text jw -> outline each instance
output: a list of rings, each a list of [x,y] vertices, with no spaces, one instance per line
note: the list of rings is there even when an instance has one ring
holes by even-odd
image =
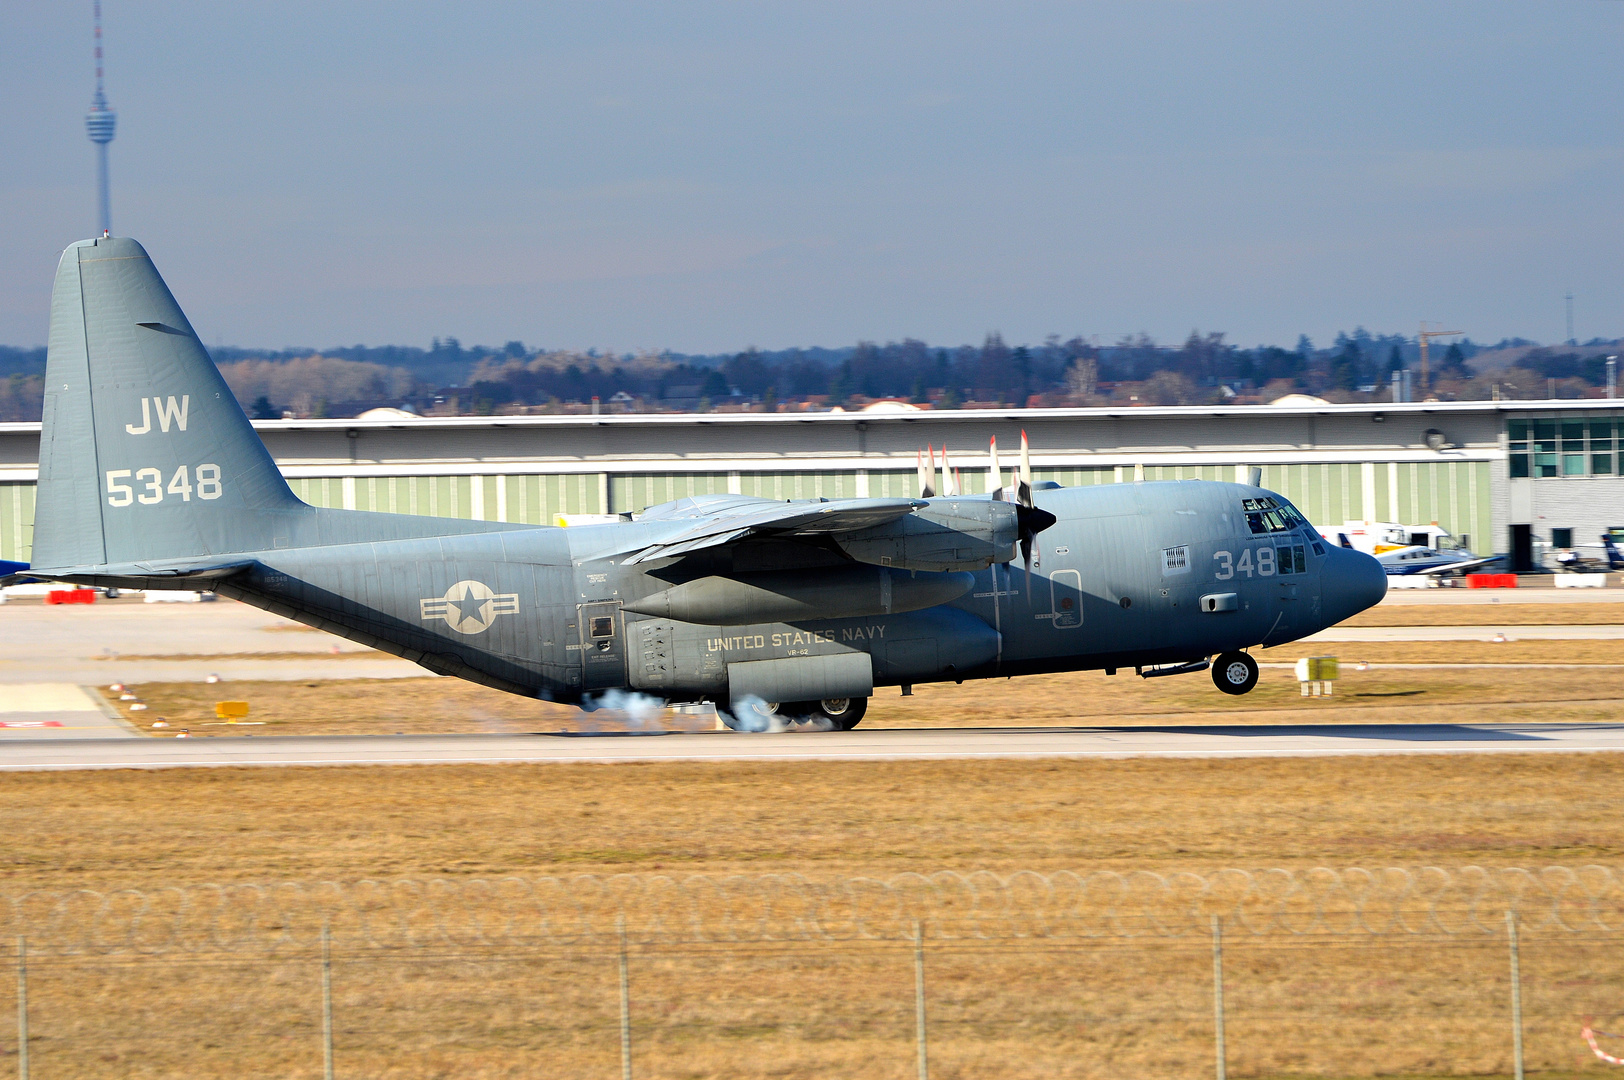
[[[125,424],[127,434],[140,435],[150,432],[152,428],[152,411],[156,411],[161,432],[168,433],[172,423],[182,432],[186,431],[189,402],[189,395],[182,395],[179,400],[172,396],[165,398],[152,397],[140,399],[142,418],[140,426],[133,424]]]

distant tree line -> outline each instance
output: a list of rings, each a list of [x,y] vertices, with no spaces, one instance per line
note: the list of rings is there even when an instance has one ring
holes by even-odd
[[[1142,333],[1107,344],[1077,336],[1013,345],[991,332],[977,345],[938,346],[916,339],[848,346],[696,355],[533,349],[521,342],[465,347],[456,338],[435,339],[428,349],[406,346],[263,350],[221,347],[210,351],[235,394],[253,417],[348,416],[382,405],[453,415],[585,407],[595,397],[604,409],[689,410],[723,407],[769,409],[792,403],[826,408],[891,397],[941,409],[979,405],[1165,405],[1262,402],[1295,391],[1343,401],[1388,400],[1392,374],[1419,366],[1418,342],[1402,335],[1373,334],[1360,326],[1321,348],[1304,335],[1290,349],[1274,345],[1238,348],[1221,333],[1192,331],[1179,346],[1162,345]],[[1605,381],[1605,356],[1620,343],[1596,339],[1579,346],[1541,346],[1520,338],[1483,346],[1463,338],[1451,344],[1434,343],[1430,359],[1431,392],[1446,398],[1585,396]],[[43,393],[44,349],[0,348],[0,420],[39,419]]]

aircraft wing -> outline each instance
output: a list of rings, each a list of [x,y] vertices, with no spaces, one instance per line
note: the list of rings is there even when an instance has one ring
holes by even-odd
[[[815,503],[789,503],[743,500],[695,521],[691,525],[642,548],[622,561],[625,565],[678,556],[759,536],[810,537],[853,532],[893,522],[929,505],[925,500],[905,499],[854,499]]]

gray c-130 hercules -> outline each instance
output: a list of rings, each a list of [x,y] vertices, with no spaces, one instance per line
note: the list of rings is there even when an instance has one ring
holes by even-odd
[[[314,508],[295,497],[139,243],[109,236],[69,246],[59,264],[52,299],[32,576],[117,587],[206,588],[462,678],[524,695],[589,705],[612,690],[637,691],[673,702],[732,702],[855,726],[876,687],[1084,669],[1134,668],[1148,676],[1211,669],[1224,692],[1249,692],[1259,671],[1247,648],[1286,643],[1347,618],[1382,598],[1387,578],[1371,556],[1328,545],[1285,498],[1255,486],[1201,480],[1033,490],[1024,452],[1014,491],[1006,497],[993,450],[994,496],[933,493],[934,469],[922,471],[922,497],[783,502],[729,495],[680,499],[607,524],[563,528]]]

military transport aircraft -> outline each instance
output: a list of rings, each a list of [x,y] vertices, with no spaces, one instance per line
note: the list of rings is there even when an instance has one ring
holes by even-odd
[[[314,508],[294,496],[140,243],[106,236],[69,246],[59,264],[53,293],[31,575],[92,585],[208,589],[411,660],[430,670],[529,696],[591,705],[611,690],[637,691],[672,702],[710,702],[856,725],[876,687],[1085,669],[1133,669],[1145,677],[1206,670],[1224,693],[1246,694],[1259,677],[1248,647],[1286,643],[1347,618],[1383,597],[1387,578],[1371,556],[1329,545],[1285,498],[1252,485],[1199,481],[1035,489],[1025,452],[1011,493],[992,449],[993,495],[959,495],[949,468],[941,496],[928,469],[920,497],[782,502],[728,495],[680,499],[610,523],[563,528]]]

